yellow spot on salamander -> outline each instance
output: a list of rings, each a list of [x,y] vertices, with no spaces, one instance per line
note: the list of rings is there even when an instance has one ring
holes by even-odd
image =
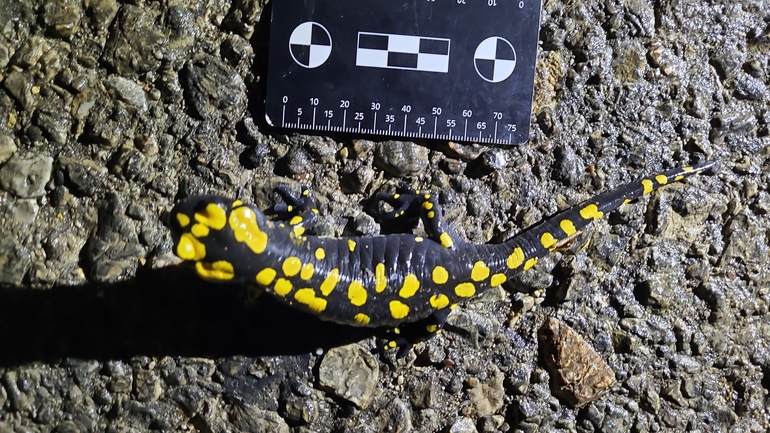
[[[494,287],[498,286],[504,283],[507,279],[505,275],[501,273],[498,273],[491,276],[490,283],[492,287]]]
[[[298,224],[302,223],[303,219],[301,216],[297,215],[298,216],[294,216],[289,222],[289,224],[293,226]]]
[[[440,241],[442,246],[446,248],[451,248],[453,245],[453,241],[451,237],[448,233],[445,232],[440,235]]]
[[[305,232],[305,228],[301,226],[295,226],[293,229],[293,233],[295,237],[299,237],[303,235]]]
[[[653,184],[651,180],[647,179],[643,179],[641,182],[643,187],[643,194],[648,194],[653,191]]]
[[[525,270],[527,270],[531,268],[536,264],[538,260],[537,257],[533,257],[526,261],[523,268]]]
[[[403,285],[399,292],[399,296],[403,298],[407,299],[411,297],[416,293],[420,286],[420,282],[415,275],[410,273],[405,276]]]
[[[389,302],[389,308],[391,315],[394,319],[402,319],[406,317],[409,313],[409,306],[402,302],[398,300],[394,300]]]
[[[382,293],[386,289],[387,285],[387,279],[385,273],[385,267],[383,263],[378,263],[375,267],[375,291],[378,293]]]
[[[320,286],[320,290],[323,296],[328,297],[337,285],[341,278],[339,274],[339,269],[333,268],[329,273]]]
[[[432,272],[432,281],[436,284],[445,284],[448,280],[449,275],[447,271],[444,267],[440,266],[436,266]]]
[[[427,217],[431,219],[432,219],[436,216],[435,215],[434,211],[430,211],[427,213]]]
[[[449,305],[449,299],[446,295],[442,294],[432,295],[429,300],[431,306],[436,309],[442,309]]]
[[[263,286],[267,286],[271,284],[274,280],[277,274],[276,270],[270,267],[263,269],[257,273],[256,277],[256,281]]]
[[[355,321],[363,325],[367,325],[370,321],[371,320],[369,316],[365,314],[361,313],[359,313],[354,316]]]
[[[559,225],[562,230],[568,237],[574,235],[577,231],[574,225],[571,221],[567,219],[563,219],[563,220],[559,222]]]
[[[191,221],[189,216],[183,213],[177,213],[176,216],[177,221],[179,225],[179,226],[183,228],[188,226],[189,225]]]
[[[348,242],[347,241],[349,251],[353,252],[354,250],[355,252],[356,242],[354,241],[349,239]]]
[[[282,270],[285,276],[290,277],[297,275],[300,271],[302,264],[298,257],[290,256],[283,261],[282,266]]]
[[[663,185],[666,185],[668,181],[668,179],[665,175],[661,174],[656,176],[655,175],[655,179],[659,184]]]
[[[419,236],[418,236],[414,238],[415,242],[423,242],[424,238]]]
[[[426,194],[423,196],[425,200],[429,200],[431,196],[429,195],[431,194]]]
[[[285,296],[290,293],[293,287],[289,280],[283,278],[279,278],[275,283],[274,288],[275,293],[281,296]]]
[[[422,208],[426,210],[430,210],[434,207],[432,202],[425,202],[422,204]]]
[[[204,210],[199,211],[194,214],[194,219],[198,222],[216,230],[220,230],[225,227],[227,220],[227,212],[217,204],[213,203],[209,203]]]
[[[540,241],[544,248],[549,249],[554,245],[558,242],[557,241],[553,236],[551,233],[546,232],[541,235],[541,237]]]
[[[474,281],[482,281],[487,278],[490,274],[490,269],[481,261],[477,261],[474,265],[471,271],[471,279]]]
[[[184,260],[193,261],[197,261],[203,259],[206,254],[206,246],[189,233],[185,233],[180,236],[176,249],[176,254]]]
[[[206,236],[209,234],[210,230],[208,226],[198,223],[196,224],[195,224],[191,227],[190,232],[191,233],[197,238],[201,238]]]
[[[462,283],[458,284],[455,288],[455,294],[460,297],[468,298],[474,295],[476,290],[474,284],[469,282],[465,282],[467,283]]]
[[[301,279],[306,281],[311,279],[314,273],[314,267],[313,263],[307,263],[302,266],[300,273],[300,277]]]
[[[430,325],[426,325],[426,330],[430,333],[436,333],[438,330],[438,325],[434,324],[428,324]]]
[[[196,271],[200,277],[210,280],[215,280],[226,281],[232,279],[234,276],[233,264],[223,260],[210,263],[198,261],[195,265]]]
[[[595,220],[599,219],[603,216],[603,212],[599,211],[596,204],[589,204],[580,210],[579,213],[581,217],[587,220],[591,219]]]
[[[515,269],[519,267],[523,264],[525,258],[524,253],[521,247],[516,247],[511,254],[507,259],[507,265],[509,269]]]
[[[693,171],[693,167],[689,166],[687,167],[683,167],[682,170],[683,173],[688,173],[692,171]],[[682,180],[685,176],[683,175],[677,175],[674,179],[674,181],[678,181]]]
[[[244,204],[242,200],[238,199],[235,199],[232,204],[232,208],[234,208],[242,206]]]
[[[319,247],[320,248],[317,248],[315,252],[315,256],[317,260],[321,260],[325,258],[325,252],[323,248]]]
[[[268,234],[261,230],[256,220],[256,215],[253,210],[246,206],[240,206],[231,211],[229,219],[229,225],[237,242],[246,243],[250,250],[256,254],[261,254],[266,248],[268,241]]]
[[[353,280],[350,284],[348,288],[348,298],[352,305],[357,306],[362,306],[366,303],[368,295],[366,289],[362,286],[361,282],[357,280]]]
[[[310,288],[303,288],[296,291],[294,295],[295,300],[300,303],[307,305],[310,309],[316,312],[322,312],[326,309],[327,303],[326,299],[321,298],[316,296],[314,290]]]
[[[397,343],[396,342],[391,340],[387,344],[386,350],[388,348],[392,349],[397,347]]]

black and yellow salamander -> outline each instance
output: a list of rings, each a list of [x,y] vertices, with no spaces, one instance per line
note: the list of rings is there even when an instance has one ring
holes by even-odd
[[[331,238],[306,235],[305,231],[316,221],[318,212],[306,189],[297,194],[285,187],[279,189],[288,203],[274,209],[286,219],[286,223],[270,219],[261,211],[241,201],[213,195],[194,196],[181,201],[171,211],[171,225],[175,242],[174,251],[182,259],[193,263],[198,275],[207,280],[255,284],[279,300],[327,320],[355,326],[386,327],[394,330],[386,348],[400,348],[402,354],[416,342],[428,338],[440,329],[454,306],[492,287],[499,286],[514,275],[534,266],[537,261],[591,223],[624,204],[669,183],[697,174],[714,166],[713,161],[674,169],[620,187],[592,198],[559,213],[523,231],[505,243],[481,245],[464,242],[454,234],[443,218],[435,195],[418,192],[377,196],[394,207],[382,218],[395,218],[406,214],[419,215],[424,222],[427,238],[406,234],[393,234],[384,236]]]

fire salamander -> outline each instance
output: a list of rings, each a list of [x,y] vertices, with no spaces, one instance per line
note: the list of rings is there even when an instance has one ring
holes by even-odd
[[[713,161],[697,165],[673,169],[606,192],[559,213],[523,231],[503,244],[480,245],[463,242],[445,222],[435,195],[416,191],[404,194],[381,194],[376,197],[390,204],[394,210],[383,213],[382,218],[395,218],[407,214],[418,215],[424,222],[427,238],[406,234],[393,234],[384,236],[331,238],[305,235],[305,231],[316,221],[318,212],[306,189],[297,194],[285,187],[279,189],[288,204],[275,206],[275,211],[282,214],[288,224],[268,218],[263,212],[241,201],[212,195],[190,197],[177,204],[171,212],[171,224],[175,242],[174,251],[182,259],[193,263],[197,274],[206,280],[251,283],[284,302],[327,320],[354,326],[384,327],[391,330],[385,349],[399,348],[402,355],[417,341],[425,340],[441,329],[450,311],[458,304],[492,287],[500,285],[517,273],[530,269],[543,257],[591,223],[624,204],[669,183],[697,174],[714,166]]]

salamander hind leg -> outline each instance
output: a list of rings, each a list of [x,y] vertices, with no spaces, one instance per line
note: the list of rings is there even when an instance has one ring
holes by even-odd
[[[385,334],[385,338],[387,341],[382,348],[384,352],[396,351],[396,358],[403,358],[417,343],[428,340],[441,331],[443,328],[451,309],[446,308],[441,310],[436,311],[429,316],[421,320],[409,323],[405,323],[396,328],[388,329]]]
[[[387,212],[380,212],[380,221],[392,221],[398,219],[414,220],[418,217],[422,220],[429,238],[446,248],[451,249],[457,244],[461,242],[454,232],[449,226],[443,217],[443,213],[437,199],[437,195],[429,192],[411,191],[403,193],[388,194],[379,192],[376,197],[392,206],[394,210]]]

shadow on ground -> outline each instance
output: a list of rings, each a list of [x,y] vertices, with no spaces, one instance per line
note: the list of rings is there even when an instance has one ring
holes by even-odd
[[[115,284],[92,284],[75,287],[57,287],[47,290],[0,288],[0,367],[17,365],[35,361],[49,361],[67,357],[91,359],[126,359],[137,355],[206,357],[287,355],[311,352],[360,340],[375,334],[375,330],[338,325],[322,321],[284,305],[265,295],[249,301],[242,286],[215,284],[201,281],[186,267],[173,267],[141,272],[135,279]]]

